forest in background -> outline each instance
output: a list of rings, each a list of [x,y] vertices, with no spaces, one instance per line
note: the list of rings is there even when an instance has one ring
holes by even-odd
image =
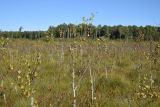
[[[66,24],[64,23],[57,26],[50,26],[47,31],[23,31],[23,27],[20,27],[18,31],[0,31],[0,37],[13,38],[25,38],[29,39],[52,38],[68,38],[83,37],[96,38],[103,37],[111,39],[115,39],[136,40],[134,41],[141,40],[152,40],[159,41],[160,39],[160,27],[158,26],[153,26],[149,25],[145,26],[135,26],[137,25],[130,26],[126,26],[120,25],[114,26],[100,25],[96,26],[92,24],[84,24],[84,23],[76,25],[74,24]]]

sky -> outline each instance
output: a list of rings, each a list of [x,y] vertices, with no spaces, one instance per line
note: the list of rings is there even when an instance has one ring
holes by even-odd
[[[42,30],[47,30],[49,26],[57,26],[58,24],[67,23],[67,24],[72,23],[77,24],[82,23],[82,17],[86,17],[87,18],[91,16],[91,12],[95,14],[95,18],[93,20],[93,24],[96,25],[112,25],[110,26],[119,25],[135,25],[140,26],[151,25],[155,26],[160,25],[160,0],[0,0],[0,30],[5,31],[17,31],[21,25],[25,31]]]

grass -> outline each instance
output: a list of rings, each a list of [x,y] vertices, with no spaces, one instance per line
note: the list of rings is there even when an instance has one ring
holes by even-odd
[[[72,83],[73,85],[72,76],[72,62],[71,53],[69,49],[71,46],[74,51],[73,56],[74,54],[75,83],[77,87],[76,94],[76,106],[81,107],[86,107],[90,106],[99,107],[129,107],[127,106],[136,107],[152,107],[150,106],[158,107],[160,104],[160,77],[159,73],[160,67],[160,54],[158,49],[158,54],[150,59],[146,59],[146,53],[154,54],[154,52],[151,53],[149,48],[151,43],[147,42],[135,42],[131,41],[127,42],[123,41],[118,41],[106,40],[102,41],[86,39],[87,40],[71,39],[58,39],[47,42],[40,40],[11,39],[10,39],[9,39],[5,45],[1,45],[0,49],[0,77],[1,81],[0,94],[0,106],[5,107],[9,107],[13,106],[18,107],[26,107],[31,106],[30,96],[23,95],[23,91],[21,88],[22,85],[26,86],[24,90],[34,89],[34,100],[35,106],[44,107],[69,107],[73,105],[73,96]],[[35,66],[38,68],[35,71],[38,75],[34,77],[34,82],[33,86],[29,86],[26,82],[30,81],[26,77],[29,70],[34,71]],[[154,81],[152,89],[140,89],[139,85],[143,80],[148,82],[142,82],[143,85],[150,85],[150,70],[152,70],[152,80]],[[92,72],[93,84],[91,84],[89,67],[87,66],[91,66]],[[155,58],[157,59],[156,65],[155,63],[151,63],[154,67],[150,67],[150,61]],[[94,89],[94,101],[92,98],[92,94],[91,85],[93,85]],[[148,97],[144,98],[144,96],[137,96],[136,97],[137,93],[143,93]],[[156,46],[157,42],[152,42],[152,51],[154,51],[154,47]],[[38,53],[40,56],[40,63],[37,65],[37,57]],[[22,80],[18,80],[18,75],[21,75]],[[148,94],[156,94],[151,98]],[[1,44],[6,40],[0,39]],[[23,71],[19,74],[18,72],[19,70]],[[144,79],[145,75],[148,75],[148,77]]]

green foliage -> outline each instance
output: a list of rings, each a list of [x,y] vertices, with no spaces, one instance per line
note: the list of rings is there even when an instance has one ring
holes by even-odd
[[[160,40],[160,28],[156,26],[150,26],[148,25],[144,27],[140,26],[124,26],[120,25],[114,26],[105,26],[107,25],[101,26],[102,25],[94,26],[92,23],[93,20],[95,16],[93,15],[95,14],[90,14],[92,15],[88,18],[83,17],[83,21],[82,23],[77,25],[73,24],[66,24],[64,23],[57,26],[50,26],[47,31],[23,31],[22,33],[22,27],[20,27],[19,31],[11,32],[13,31],[1,31],[0,33],[0,37],[11,38],[18,38],[37,39],[42,38],[46,41],[50,41],[53,38],[69,38],[82,37],[86,37],[88,36],[92,38],[103,37],[107,37],[111,39],[122,39],[129,40],[142,41],[146,40],[147,41],[151,40],[158,41]]]

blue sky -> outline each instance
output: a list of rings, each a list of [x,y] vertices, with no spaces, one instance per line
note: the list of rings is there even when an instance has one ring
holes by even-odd
[[[73,23],[77,24],[82,22],[82,16],[89,17],[91,13],[95,13],[95,18],[93,22],[93,24],[98,25],[98,24],[107,25],[139,25],[137,26],[144,25],[142,26],[149,25],[159,25],[160,23],[160,0],[0,0],[0,29],[4,31],[5,30],[18,30],[19,26],[23,26],[24,30],[47,30],[50,25],[54,25],[55,26],[62,23]]]

